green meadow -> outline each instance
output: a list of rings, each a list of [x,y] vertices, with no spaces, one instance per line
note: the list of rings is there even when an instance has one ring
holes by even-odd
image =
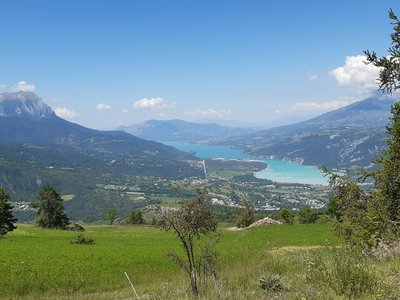
[[[156,228],[141,226],[85,226],[87,230],[83,235],[94,238],[96,245],[71,244],[70,242],[79,233],[64,231],[42,229],[27,225],[19,225],[17,230],[10,233],[0,240],[0,299],[135,299],[124,272],[128,273],[141,299],[194,299],[190,291],[188,278],[177,265],[167,257],[167,253],[173,251],[180,252],[180,246],[174,235]],[[218,245],[218,278],[201,287],[200,299],[322,299],[321,294],[326,299],[343,299],[336,295],[333,288],[318,285],[318,281],[307,280],[306,256],[312,253],[327,253],[326,245],[341,245],[341,241],[333,235],[331,226],[327,224],[313,224],[311,225],[272,225],[236,232],[221,229],[222,236]],[[259,286],[260,275],[279,274],[284,288],[278,292],[262,290]],[[398,257],[386,262],[394,268],[400,265]],[[381,292],[377,287],[376,291],[369,291],[369,296],[376,295]]]

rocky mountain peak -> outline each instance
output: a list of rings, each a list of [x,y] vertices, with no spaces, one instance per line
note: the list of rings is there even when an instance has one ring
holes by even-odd
[[[34,119],[41,118],[47,118],[55,116],[55,114],[51,108],[38,96],[32,92],[28,92],[21,91],[13,93],[6,93],[0,94],[0,117],[14,117]]]

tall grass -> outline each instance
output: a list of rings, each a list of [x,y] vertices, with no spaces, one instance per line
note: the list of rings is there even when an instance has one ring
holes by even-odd
[[[127,271],[142,299],[193,299],[186,276],[166,255],[170,251],[181,252],[179,243],[172,234],[154,228],[129,226],[86,226],[87,234],[95,239],[96,244],[90,246],[70,243],[77,233],[53,230],[46,230],[33,227],[20,225],[18,229],[0,240],[0,299],[133,299],[132,292],[123,272]],[[325,224],[313,225],[280,225],[255,228],[239,232],[230,232],[222,229],[223,236],[216,249],[219,253],[217,280],[208,282],[207,287],[200,291],[199,299],[344,299],[349,297],[349,293],[339,293],[338,285],[331,285],[318,270],[308,270],[306,256],[321,257],[329,272],[340,281],[346,268],[351,271],[353,262],[350,253],[348,262],[340,261],[340,256],[335,257],[333,252],[327,250],[324,245],[328,243],[340,246],[340,240],[333,235],[330,226]],[[399,284],[400,257],[396,255],[384,260],[370,259],[364,265],[375,281],[370,287],[356,295],[361,299],[400,299]],[[280,277],[282,287],[276,290],[261,289],[259,280],[262,275],[268,278]],[[344,288],[347,281],[342,281]],[[347,279],[353,280],[350,274]]]

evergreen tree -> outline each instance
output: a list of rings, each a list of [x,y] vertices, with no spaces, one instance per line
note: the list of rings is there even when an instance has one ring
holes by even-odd
[[[115,221],[117,217],[117,212],[116,208],[109,208],[107,211],[106,215],[106,219],[108,220],[110,225],[114,224]]]
[[[44,228],[53,228],[64,229],[70,223],[64,210],[63,200],[55,189],[50,185],[44,185],[38,196],[39,203],[34,206],[37,208],[37,212],[36,221],[37,225]]]
[[[145,221],[143,217],[143,213],[139,210],[133,210],[129,216],[128,221],[129,225],[130,224],[140,225],[145,223]]]
[[[2,236],[15,229],[14,223],[18,220],[13,217],[12,211],[12,207],[13,208],[9,202],[9,197],[8,192],[7,194],[1,186],[0,188],[0,236]]]
[[[387,130],[388,136],[387,141],[388,147],[376,161],[382,167],[372,174],[376,181],[377,189],[374,193],[374,199],[379,207],[378,215],[382,215],[382,208],[383,206],[387,223],[390,227],[385,230],[399,229],[400,221],[400,103],[398,102],[392,106],[392,116]],[[391,45],[388,50],[389,55],[384,57],[378,58],[375,52],[365,51],[368,62],[380,68],[378,83],[381,91],[392,93],[400,88],[400,22],[393,10],[389,10],[389,17],[392,21],[394,31],[391,35]]]
[[[373,177],[377,188],[367,195],[357,183],[351,180],[349,174],[342,176],[328,172],[331,176],[330,182],[336,193],[336,197],[331,199],[328,210],[336,218],[339,231],[349,242],[373,245],[380,240],[387,240],[398,236],[400,221],[400,103],[396,102],[392,108],[392,116],[387,129],[388,136],[387,141],[388,146],[375,161],[379,168],[366,174]],[[388,16],[392,21],[394,31],[391,35],[392,43],[388,50],[390,55],[378,58],[376,52],[365,51],[368,63],[380,68],[378,81],[380,91],[392,93],[400,88],[400,21],[391,9]]]

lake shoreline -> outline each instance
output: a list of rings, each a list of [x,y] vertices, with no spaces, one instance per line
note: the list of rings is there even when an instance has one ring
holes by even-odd
[[[162,142],[165,144],[176,148],[179,150],[189,152],[195,152],[197,157],[201,159],[227,159],[247,161],[255,161],[267,164],[267,168],[256,173],[255,178],[270,180],[279,183],[292,183],[328,186],[327,178],[323,176],[322,172],[315,166],[311,166],[299,164],[282,160],[275,160],[258,157],[251,157],[239,150],[224,146],[210,146],[202,144],[196,144],[181,142]]]

